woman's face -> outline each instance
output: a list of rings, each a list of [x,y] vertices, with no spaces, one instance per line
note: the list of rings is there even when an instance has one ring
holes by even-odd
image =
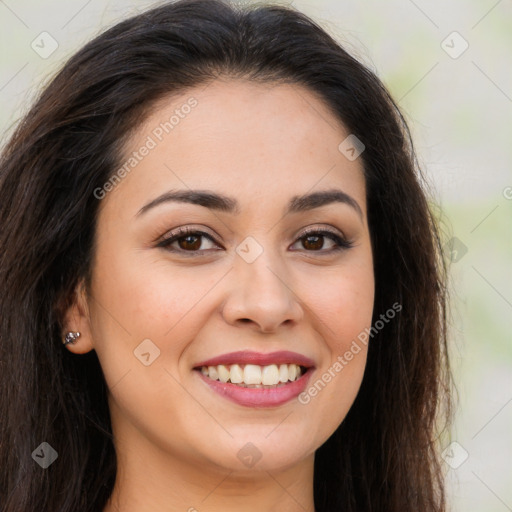
[[[108,386],[112,421],[118,452],[209,468],[249,471],[289,467],[312,456],[342,422],[357,395],[366,363],[366,346],[359,343],[357,354],[352,341],[371,324],[374,296],[374,279],[362,163],[343,141],[350,135],[316,96],[298,85],[260,85],[253,82],[219,80],[161,102],[126,146],[124,175],[101,200],[90,297],[86,298],[85,318],[72,326],[83,332],[79,343],[67,346],[76,353],[96,349]],[[279,382],[280,387],[243,387],[244,382]],[[194,232],[166,242],[180,227]],[[295,365],[309,368],[293,384]],[[210,195],[199,202],[193,190]],[[210,360],[208,377],[200,371]],[[182,200],[171,200],[170,194],[181,193]],[[339,192],[323,199],[320,192]]]

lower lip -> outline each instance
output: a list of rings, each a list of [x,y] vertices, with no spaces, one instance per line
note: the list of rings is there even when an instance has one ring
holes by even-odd
[[[199,371],[194,370],[210,388],[222,396],[240,405],[250,407],[271,407],[281,405],[297,397],[306,387],[314,368],[308,368],[308,370],[297,380],[276,388],[246,388],[230,383],[223,383],[219,381],[211,379],[205,376]]]

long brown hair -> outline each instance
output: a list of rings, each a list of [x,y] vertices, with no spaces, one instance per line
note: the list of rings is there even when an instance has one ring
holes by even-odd
[[[364,143],[363,161],[376,284],[374,321],[395,302],[403,306],[399,315],[371,339],[362,387],[345,420],[315,454],[314,497],[317,512],[405,511],[440,512],[446,509],[443,473],[439,455],[439,434],[450,425],[452,412],[451,381],[447,347],[447,294],[445,262],[442,257],[439,226],[429,206],[425,179],[417,163],[406,122],[380,80],[307,16],[290,8],[268,5],[236,8],[218,0],[186,0],[165,4],[124,21],[101,34],[72,56],[42,93],[6,145],[0,160],[0,387],[0,511],[96,512],[104,507],[115,482],[116,462],[104,378],[95,351],[78,357],[61,346],[61,313],[82,277],[89,283],[99,200],[94,193],[119,169],[122,145],[160,98],[221,77],[239,77],[262,82],[282,81],[301,85],[317,93],[350,131]],[[59,453],[56,461],[45,470],[35,463],[30,454],[45,441]]]

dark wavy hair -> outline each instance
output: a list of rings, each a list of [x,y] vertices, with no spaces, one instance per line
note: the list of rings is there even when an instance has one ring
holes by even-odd
[[[318,94],[344,126],[367,146],[361,155],[366,183],[368,216],[374,261],[375,288],[374,321],[396,301],[403,306],[400,314],[374,337],[368,347],[367,364],[361,388],[346,418],[328,440],[316,451],[314,466],[314,501],[317,512],[402,512],[406,511],[439,512],[446,510],[445,483],[439,453],[440,436],[450,427],[453,413],[452,380],[447,349],[447,264],[441,252],[441,226],[428,201],[428,184],[419,167],[405,118],[375,73],[352,57],[331,35],[304,14],[283,6],[249,5],[241,9],[219,0],[185,0],[167,3],[120,22],[92,40],[71,57],[41,93],[4,148],[0,161],[0,389],[0,512],[97,512],[105,506],[116,478],[116,461],[104,378],[95,350],[78,357],[65,349],[61,342],[63,313],[81,279],[89,286],[99,201],[92,191],[106,183],[120,166],[123,145],[162,98],[219,78],[239,78],[265,83],[287,83],[300,85]],[[58,452],[58,459],[44,471],[30,455],[45,440]]]

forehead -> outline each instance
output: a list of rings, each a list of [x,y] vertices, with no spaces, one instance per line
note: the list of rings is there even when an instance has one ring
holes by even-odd
[[[241,80],[216,80],[208,84],[188,89],[179,94],[163,98],[151,107],[151,112],[126,145],[122,165],[134,158],[134,152],[139,154],[134,165],[123,179],[122,185],[109,194],[115,202],[128,199],[136,205],[168,189],[206,189],[222,191],[229,195],[236,193],[241,203],[271,198],[284,203],[290,196],[337,186],[358,199],[363,211],[365,207],[363,170],[361,159],[350,161],[338,148],[349,133],[341,122],[315,93],[297,84],[260,83]]]

